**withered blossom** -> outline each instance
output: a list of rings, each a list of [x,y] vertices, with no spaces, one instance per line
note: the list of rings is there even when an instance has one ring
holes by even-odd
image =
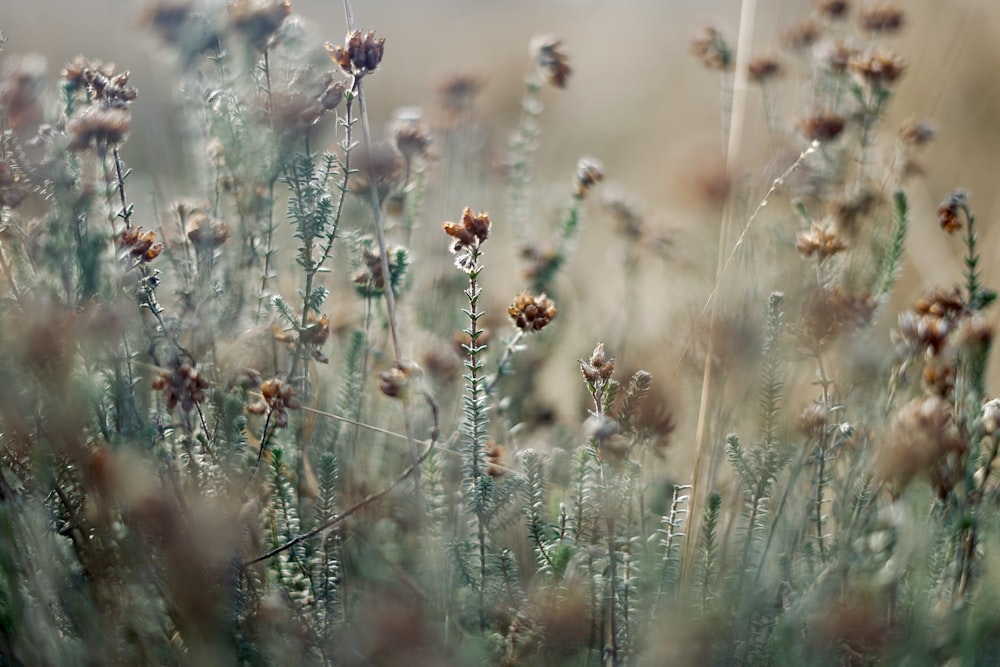
[[[262,415],[266,414],[276,428],[287,427],[289,421],[288,410],[293,410],[301,408],[301,403],[295,396],[296,390],[286,379],[282,374],[261,382],[260,389],[262,399],[247,405],[247,412],[251,414]]]
[[[247,41],[258,50],[262,51],[269,48],[273,39],[285,20],[291,13],[291,3],[287,0],[236,0],[227,4],[231,26],[237,31],[243,34]]]
[[[821,16],[831,19],[841,19],[845,17],[849,11],[850,7],[848,0],[820,0],[817,6],[817,10]]]
[[[216,248],[224,244],[231,234],[231,230],[229,226],[219,219],[211,216],[205,211],[197,211],[188,217],[185,232],[188,239],[196,246],[211,249]]]
[[[572,71],[568,63],[568,57],[562,50],[562,41],[550,35],[540,35],[532,39],[531,50],[538,73],[546,83],[558,88],[565,88],[569,77]]]
[[[968,208],[968,193],[962,190],[956,190],[948,195],[938,207],[937,212],[940,226],[948,233],[951,234],[962,229],[963,224],[959,217],[959,212],[964,212],[967,219],[969,215]]]
[[[374,30],[364,34],[357,30],[346,35],[344,47],[327,42],[324,46],[330,57],[345,73],[358,78],[374,72],[381,63],[384,53],[384,38],[376,38]]]
[[[487,240],[490,231],[491,221],[487,212],[474,213],[471,208],[467,207],[463,211],[462,222],[445,222],[442,226],[445,233],[453,239],[451,249],[453,253],[470,252],[477,252],[482,244]]]
[[[483,80],[477,75],[470,73],[462,73],[451,76],[437,87],[437,92],[442,105],[450,115],[459,116],[469,111],[473,106],[476,98],[484,86]]]
[[[536,332],[541,330],[546,326],[556,317],[557,311],[555,303],[544,294],[536,296],[527,291],[523,291],[516,296],[513,303],[508,307],[508,313],[517,328],[525,332]]]
[[[190,412],[207,398],[205,392],[210,386],[209,382],[199,371],[192,366],[175,359],[170,370],[162,370],[154,378],[152,383],[153,389],[162,392],[168,409],[172,409],[179,404],[184,412]]]
[[[720,32],[712,26],[707,26],[692,40],[690,48],[692,54],[707,68],[711,70],[728,71],[733,67],[734,56],[731,48]]]
[[[874,50],[852,56],[848,63],[849,68],[870,85],[877,88],[885,87],[896,82],[905,70],[905,62],[895,54],[879,49]]]
[[[806,19],[788,28],[784,33],[782,37],[782,42],[790,49],[799,51],[807,49],[815,44],[820,39],[820,28],[814,20],[810,19]]]
[[[814,222],[809,229],[799,233],[796,242],[796,250],[805,257],[815,256],[821,261],[847,249],[848,245],[835,231],[828,227]]]
[[[861,28],[867,32],[878,33],[889,33],[898,31],[902,27],[904,20],[904,13],[899,7],[889,4],[883,4],[862,10],[858,17]]]
[[[748,76],[751,81],[758,84],[763,84],[781,75],[782,71],[781,63],[776,58],[769,56],[760,56],[752,59],[748,66]]]
[[[602,163],[595,158],[586,156],[579,159],[576,169],[575,178],[575,186],[576,184],[575,196],[581,199],[599,182],[603,180],[604,176],[604,168]]]
[[[595,348],[589,360],[579,360],[581,371],[584,378],[589,384],[596,384],[606,382],[613,376],[615,365],[615,357],[608,358],[606,354],[604,344],[600,342]]]
[[[412,396],[416,382],[423,376],[423,372],[417,363],[410,360],[403,359],[388,370],[379,373],[380,390],[385,396],[406,401]]]
[[[804,119],[799,123],[799,128],[803,136],[813,141],[829,142],[837,138],[842,132],[846,124],[846,120],[842,117],[834,114],[826,113],[821,113]]]
[[[122,108],[113,107],[107,108],[95,105],[87,108],[79,114],[73,116],[67,124],[67,129],[70,139],[68,147],[72,151],[84,151],[92,148],[101,153],[123,142],[129,130],[131,117],[128,111]]]
[[[142,262],[148,262],[153,260],[160,255],[163,249],[163,244],[155,242],[155,234],[152,230],[143,232],[140,227],[132,227],[122,232],[119,242],[122,248],[127,248],[131,256]]]

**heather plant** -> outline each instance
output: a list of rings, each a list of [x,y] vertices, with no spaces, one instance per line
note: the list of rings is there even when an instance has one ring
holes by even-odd
[[[826,0],[783,37],[783,48],[751,58],[745,35],[732,44],[720,28],[704,28],[691,51],[721,78],[725,179],[714,191],[718,246],[689,322],[649,351],[634,330],[644,308],[665,308],[649,285],[650,257],[667,284],[680,264],[625,185],[606,187],[603,161],[579,157],[560,209],[546,212],[538,200],[545,97],[572,85],[571,44],[543,35],[530,43],[519,110],[497,178],[489,177],[475,101],[484,79],[460,73],[441,88],[442,122],[416,105],[396,110],[383,138],[372,129],[371,93],[393,61],[392,36],[356,28],[351,2],[345,3],[346,37],[324,42],[285,0],[169,4],[147,8],[142,21],[170,56],[192,177],[173,186],[182,196],[140,195],[123,153],[145,97],[129,71],[82,55],[66,65],[51,92],[37,60],[0,51],[0,533],[0,664],[495,664],[499,665],[786,664],[989,664],[996,661],[998,485],[992,470],[1000,448],[1000,401],[989,388],[992,291],[972,195],[957,189],[940,201],[934,234],[964,259],[954,287],[932,286],[898,314],[896,287],[917,216],[911,178],[934,131],[927,122],[908,122],[893,136],[884,126],[906,63],[884,45],[906,22],[897,7]],[[743,175],[736,166],[750,90],[760,93],[770,158]],[[579,247],[604,221],[619,235],[622,262],[595,262],[578,283]],[[607,308],[596,285],[621,277],[620,309]],[[572,350],[571,381],[558,374],[563,349]],[[463,200],[439,222],[434,202]],[[495,275],[520,284],[510,296]],[[788,118],[786,94],[800,101]]]

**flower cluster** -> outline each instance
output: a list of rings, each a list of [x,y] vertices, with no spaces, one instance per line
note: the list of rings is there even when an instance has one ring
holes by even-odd
[[[461,269],[468,272],[475,266],[475,258],[478,254],[482,244],[488,239],[491,223],[488,212],[474,213],[471,208],[467,207],[463,211],[462,222],[445,222],[442,226],[445,233],[453,239],[451,250],[454,254],[462,254],[456,261],[456,265]]]
[[[565,88],[572,70],[568,64],[568,56],[561,50],[562,44],[561,40],[549,35],[543,35],[533,38],[531,48],[537,70],[544,81],[557,88]]]
[[[151,231],[142,232],[141,228],[133,227],[124,231],[121,235],[119,242],[122,247],[128,249],[130,255],[138,259],[139,262],[148,262],[153,260],[159,256],[163,249],[162,243],[155,242],[155,233]]]
[[[301,404],[295,397],[296,392],[293,386],[282,376],[276,376],[261,383],[260,390],[262,399],[248,405],[246,410],[251,414],[268,414],[273,420],[275,427],[286,427],[289,420],[287,410],[300,408]]]
[[[210,386],[208,380],[193,366],[174,360],[172,370],[161,370],[154,379],[152,385],[155,390],[162,392],[168,409],[172,409],[179,404],[184,412],[189,412],[194,409],[195,405],[202,403],[206,397],[205,390]]]
[[[554,302],[544,294],[537,296],[532,295],[526,290],[516,296],[514,303],[509,306],[508,313],[517,328],[525,332],[539,331],[549,324],[556,316],[557,310]]]
[[[384,38],[376,38],[373,30],[363,35],[361,31],[354,31],[346,36],[345,43],[343,47],[326,42],[325,47],[330,57],[345,73],[358,78],[375,71],[381,62],[384,54]]]

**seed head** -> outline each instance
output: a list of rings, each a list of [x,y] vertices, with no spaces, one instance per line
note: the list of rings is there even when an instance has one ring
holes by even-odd
[[[759,56],[751,61],[748,66],[748,74],[751,81],[758,84],[762,84],[781,75],[782,69],[780,62],[775,58],[768,56]]]
[[[550,35],[540,35],[532,39],[531,46],[531,52],[534,59],[536,69],[544,81],[557,88],[565,88],[569,77],[572,71],[568,63],[568,57],[562,50],[562,41]]]
[[[526,290],[516,296],[513,304],[509,306],[508,313],[517,328],[525,332],[539,331],[549,324],[551,320],[555,318],[557,311],[554,302],[545,295],[533,296]]]
[[[589,360],[579,360],[581,371],[586,381],[591,384],[595,384],[610,380],[614,372],[615,362],[615,357],[608,359],[605,352],[604,343],[599,343],[595,348]]]
[[[817,42],[820,36],[820,31],[819,27],[815,21],[811,19],[807,19],[797,24],[792,26],[785,31],[782,40],[787,47],[793,50],[799,51],[807,49]]]
[[[728,71],[732,68],[734,56],[729,44],[718,30],[711,26],[707,26],[701,32],[691,43],[691,52],[707,69],[721,71]]]
[[[233,28],[244,35],[249,43],[261,51],[267,49],[285,20],[291,13],[291,3],[287,0],[237,0],[227,5],[231,24]]]
[[[968,193],[962,190],[956,190],[947,196],[938,207],[937,211],[940,225],[946,232],[950,234],[962,229],[963,224],[959,217],[959,212],[963,210],[968,217]]]
[[[837,115],[826,113],[822,113],[807,118],[802,121],[799,126],[801,133],[808,139],[813,141],[828,142],[837,138],[842,132],[846,124],[845,118]]]
[[[810,229],[799,233],[796,243],[797,250],[805,257],[816,256],[820,261],[848,249],[847,243],[840,239],[836,232],[830,228],[814,222]]]
[[[894,54],[879,49],[855,55],[851,57],[848,63],[848,67],[872,87],[881,88],[893,84],[903,73],[905,69],[905,64],[903,60]]]
[[[604,168],[602,163],[595,158],[589,157],[583,157],[578,160],[576,171],[576,198],[583,199],[590,189],[604,178]]]
[[[412,361],[403,359],[390,369],[379,374],[380,389],[385,396],[406,401],[412,394],[415,382],[423,376],[423,372],[419,365]]]
[[[337,46],[327,42],[325,47],[331,59],[346,73],[355,77],[361,77],[375,71],[381,62],[384,52],[384,38],[376,38],[374,30],[362,35],[361,31],[355,31],[346,35],[344,47]]]
[[[151,261],[160,255],[163,249],[162,243],[155,243],[155,233],[152,231],[143,232],[139,227],[132,227],[124,231],[121,236],[119,242],[122,248],[128,248],[129,254],[140,262],[147,262]]]
[[[203,211],[199,211],[192,214],[188,219],[186,227],[186,235],[192,244],[200,248],[214,249],[223,245],[230,235],[231,229],[227,224]]]
[[[904,14],[902,10],[892,4],[882,4],[862,11],[859,16],[859,22],[862,29],[872,33],[889,33],[896,32],[902,27],[904,20]]]
[[[299,400],[295,398],[296,390],[286,379],[283,375],[278,375],[261,383],[260,388],[262,399],[247,406],[247,410],[252,414],[268,414],[276,427],[287,427],[289,420],[287,410],[295,410],[301,407]]]
[[[489,236],[491,222],[487,211],[476,214],[468,207],[465,207],[461,223],[449,222],[443,223],[442,227],[446,234],[454,239],[450,250],[456,254],[463,253],[472,254],[477,253],[481,246]],[[461,256],[457,261],[459,267],[466,271],[472,268]]]
[[[817,7],[819,14],[827,18],[836,20],[845,18],[850,8],[850,3],[846,0],[819,0]]]
[[[67,125],[67,131],[70,137],[68,148],[73,151],[83,151],[93,148],[102,154],[110,147],[116,146],[124,141],[130,126],[130,115],[128,111],[122,108],[93,105],[71,118]]]
[[[202,403],[206,398],[205,391],[210,385],[203,375],[191,365],[180,363],[176,358],[172,364],[172,369],[160,371],[154,379],[152,385],[155,390],[162,392],[168,409],[172,409],[179,404],[184,412],[191,412],[197,404]]]

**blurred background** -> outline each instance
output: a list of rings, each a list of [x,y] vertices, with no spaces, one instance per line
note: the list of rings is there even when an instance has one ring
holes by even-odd
[[[366,83],[375,128],[383,128],[399,106],[420,106],[433,126],[442,84],[455,75],[473,74],[483,85],[475,106],[486,170],[502,162],[506,142],[518,119],[531,37],[544,32],[561,39],[574,71],[565,90],[545,89],[534,197],[541,224],[551,227],[569,189],[578,157],[592,154],[604,163],[607,187],[625,187],[663,249],[654,262],[644,257],[641,309],[629,326],[632,343],[630,365],[648,367],[671,384],[679,351],[707,297],[715,271],[719,188],[724,186],[719,74],[703,68],[690,53],[691,38],[707,25],[715,26],[735,44],[741,6],[734,0],[557,0],[507,1],[380,0],[354,3],[357,28],[374,30],[387,41],[381,70]],[[1000,4],[994,0],[910,0],[898,3],[906,12],[905,28],[885,42],[907,62],[906,73],[892,99],[879,141],[888,155],[896,129],[907,119],[930,120],[937,136],[921,157],[921,172],[906,183],[914,222],[894,307],[881,318],[879,337],[886,344],[895,315],[929,285],[959,283],[963,245],[939,232],[935,207],[952,189],[967,188],[981,228],[984,284],[1000,285],[1000,233],[996,228],[1000,205],[1000,79]],[[139,89],[131,133],[122,155],[136,173],[131,193],[138,206],[182,195],[195,157],[185,153],[176,92],[177,68],[138,19],[145,4],[112,0],[5,2],[0,14],[5,54],[42,53],[52,80],[76,54],[116,63]],[[777,54],[788,66],[774,104],[783,133],[777,142],[767,130],[760,89],[751,87],[737,173],[748,211],[807,143],[795,134],[803,74],[781,46],[782,35],[812,12],[813,0],[774,0],[758,3],[752,53]],[[575,359],[587,356],[596,342],[620,334],[621,247],[613,241],[608,217],[592,206],[564,283],[577,304],[574,322],[586,322],[563,338],[564,378],[576,375]],[[414,244],[416,256],[444,248],[439,221],[458,217],[463,206],[495,211],[493,222],[502,228],[503,190],[500,185],[477,193],[432,192],[422,221],[433,240]],[[346,29],[343,7],[337,2],[293,0],[292,7],[318,41],[341,42]],[[515,258],[498,252],[490,258],[491,308],[502,310],[520,285]],[[762,285],[764,293],[782,285]]]

